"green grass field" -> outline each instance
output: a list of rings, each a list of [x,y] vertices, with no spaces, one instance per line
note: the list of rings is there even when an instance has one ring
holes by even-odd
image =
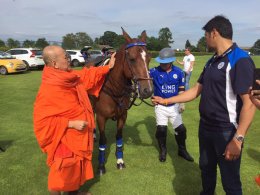
[[[193,164],[178,157],[176,144],[173,133],[173,128],[169,128],[167,140],[168,153],[166,162],[161,164],[158,160],[158,154],[157,143],[155,139],[155,121],[153,108],[143,104],[138,107],[132,107],[129,113],[126,125],[124,131],[124,158],[127,168],[121,171],[116,169],[115,148],[115,133],[116,125],[114,121],[109,121],[107,125],[107,133],[108,143],[106,168],[107,172],[103,177],[96,176],[82,187],[83,190],[88,190],[95,195],[101,195],[106,194],[110,195],[155,194],[161,194],[166,195],[170,194],[187,195],[199,194],[201,187],[200,172],[198,162],[199,157],[198,142],[198,126],[199,118],[198,107],[199,99],[186,104],[186,109],[183,115],[183,119],[188,131],[187,146],[188,150],[196,160]],[[0,77],[0,146],[7,151],[0,153],[0,195],[43,195],[48,194],[47,187],[47,182],[48,168],[45,163],[47,157],[40,151],[33,132],[32,117],[33,103],[40,84],[41,76],[41,71],[32,71],[22,74],[14,74]],[[246,138],[245,145],[242,156],[241,175],[243,190],[245,195],[251,195],[260,194],[260,188],[254,183],[254,178],[260,171],[260,144],[259,140],[260,136],[260,111],[257,111],[253,122]],[[209,56],[203,56],[201,57],[196,57],[196,63],[191,80],[192,86],[199,76],[204,65]],[[224,194],[222,187],[220,178],[218,173],[218,178],[216,190],[216,194],[220,195]],[[94,170],[97,171],[97,156],[98,146],[97,142],[95,148],[93,159]],[[253,58],[257,66],[260,67],[260,55]],[[151,68],[156,65],[153,59],[150,64]]]

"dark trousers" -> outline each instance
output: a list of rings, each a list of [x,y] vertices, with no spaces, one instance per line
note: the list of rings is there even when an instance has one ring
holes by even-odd
[[[236,130],[235,127],[229,128],[222,128],[210,127],[200,122],[199,131],[199,143],[200,153],[199,166],[200,164],[202,182],[203,190],[200,195],[214,195],[215,188],[216,184],[217,172],[217,165],[219,166],[223,188],[227,195],[242,195],[242,191],[240,177],[240,169],[241,157],[234,161],[229,161],[225,160],[225,158],[223,154],[227,145],[233,137]]]

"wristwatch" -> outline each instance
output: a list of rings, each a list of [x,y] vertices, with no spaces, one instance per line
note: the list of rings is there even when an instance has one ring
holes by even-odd
[[[244,142],[244,136],[242,135],[235,134],[235,136],[234,136],[236,140],[242,143]]]

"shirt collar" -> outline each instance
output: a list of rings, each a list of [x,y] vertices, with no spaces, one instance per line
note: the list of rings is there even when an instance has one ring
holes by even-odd
[[[164,70],[163,70],[160,65],[158,67],[161,72],[168,72]],[[173,70],[175,66],[174,66],[172,62],[171,66],[171,70]]]
[[[213,57],[214,59],[219,58],[223,58],[224,57],[229,53],[233,51],[237,46],[237,45],[238,44],[234,43],[231,45],[232,46],[228,48],[221,56],[217,56],[217,53],[215,53]]]

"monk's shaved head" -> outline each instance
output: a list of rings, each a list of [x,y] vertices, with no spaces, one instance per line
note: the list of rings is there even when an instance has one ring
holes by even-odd
[[[58,69],[66,71],[70,71],[71,69],[70,65],[71,61],[70,60],[70,56],[62,47],[58,46],[51,45],[53,46],[48,46],[43,49],[43,59],[45,63],[46,66],[53,67],[56,69]]]
[[[56,55],[58,54],[60,50],[64,50],[59,46],[48,46],[44,48],[43,53],[43,59],[45,63],[47,66],[51,66],[51,62],[57,59],[58,56]]]

